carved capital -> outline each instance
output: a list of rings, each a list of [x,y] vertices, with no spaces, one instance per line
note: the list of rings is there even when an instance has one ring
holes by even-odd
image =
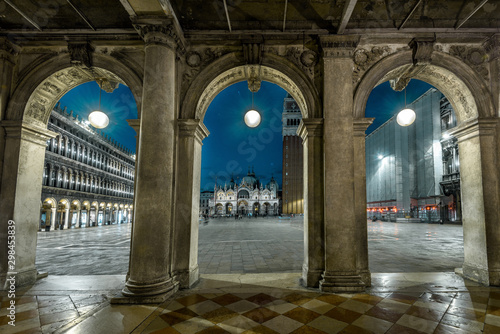
[[[20,49],[17,45],[14,44],[5,37],[1,37],[0,40],[0,59],[6,59],[12,63],[14,63],[14,58],[18,53]]]
[[[81,42],[77,42],[70,41],[68,44],[68,49],[70,56],[71,64],[75,66],[80,66],[90,68],[93,66],[93,55],[94,49],[91,44],[87,41]]]
[[[328,58],[352,58],[359,41],[359,36],[349,36],[339,35],[337,36],[326,36],[320,37],[320,43],[323,50],[323,57]]]
[[[354,136],[365,137],[365,132],[370,125],[372,124],[375,119],[376,118],[355,118],[353,120]]]
[[[483,46],[486,51],[488,55],[490,60],[496,59],[500,58],[500,34],[495,34],[484,42]]]
[[[136,136],[139,136],[140,132],[140,124],[141,120],[139,119],[128,119],[126,120],[130,127],[132,127],[136,133]]]
[[[145,42],[146,46],[151,45],[163,45],[168,47],[180,53],[181,54],[185,54],[185,50],[180,32],[172,22],[167,24],[135,24],[134,27],[138,32],[141,37]]]
[[[206,127],[201,120],[197,119],[178,119],[177,121],[179,132],[179,137],[195,137],[200,144],[210,133]]]
[[[15,138],[28,141],[41,146],[45,147],[46,141],[52,138],[55,138],[58,134],[49,130],[43,128],[32,124],[28,124],[22,121],[4,120],[0,124],[5,130],[6,136],[8,138]]]
[[[432,58],[432,53],[434,49],[434,45],[435,41],[433,38],[415,38],[410,41],[409,46],[412,50],[412,57],[414,65],[427,65],[431,63]]]
[[[463,142],[476,137],[481,136],[494,136],[497,132],[499,122],[499,118],[484,118],[482,119],[475,119],[471,121],[464,123],[449,131],[449,134],[457,138],[458,142]]]
[[[319,137],[323,136],[323,128],[324,120],[321,118],[317,118],[315,119],[302,119],[297,130],[297,134],[305,141],[308,137]]]

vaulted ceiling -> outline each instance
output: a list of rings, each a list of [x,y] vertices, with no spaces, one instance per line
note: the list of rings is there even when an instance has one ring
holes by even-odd
[[[376,33],[407,32],[481,32],[494,33],[500,31],[500,1],[496,0],[338,0],[105,0],[0,0],[0,35],[10,35],[28,38],[33,36],[110,34],[116,36],[132,34],[136,35],[133,24],[139,20],[155,17],[172,17],[179,22],[182,29],[187,36],[210,32],[215,34],[264,33],[278,34],[289,33],[347,34],[372,32]]]

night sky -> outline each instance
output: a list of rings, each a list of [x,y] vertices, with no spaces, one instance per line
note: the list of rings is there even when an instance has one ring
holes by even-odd
[[[203,141],[202,160],[201,190],[213,190],[216,178],[219,185],[229,182],[231,175],[242,177],[246,175],[249,167],[253,168],[258,178],[264,183],[268,183],[272,174],[281,186],[282,176],[282,150],[281,117],[283,106],[283,100],[288,93],[277,85],[262,81],[261,89],[254,95],[254,108],[261,113],[262,122],[257,128],[250,128],[245,125],[243,119],[245,112],[252,107],[252,94],[248,89],[247,82],[240,82],[227,88],[214,98],[205,115],[204,122],[210,132],[209,136]],[[135,152],[135,131],[129,126],[125,119],[137,119],[137,109],[133,95],[127,86],[121,85],[112,94],[102,91],[101,108],[110,117],[110,125],[102,131]],[[367,134],[373,131],[404,107],[404,92],[396,92],[391,89],[389,83],[385,82],[374,89],[367,102],[366,117],[376,117],[375,121],[368,129]],[[90,112],[98,108],[99,94],[99,87],[96,82],[90,82],[76,87],[61,98],[61,106],[65,107],[87,120]],[[407,103],[411,102],[432,87],[427,83],[412,79],[407,87]]]

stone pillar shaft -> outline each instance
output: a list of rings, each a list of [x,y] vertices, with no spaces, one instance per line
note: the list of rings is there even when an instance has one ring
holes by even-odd
[[[462,218],[464,233],[464,257],[463,272],[465,277],[489,285],[500,285],[500,227],[498,223],[500,202],[498,191],[499,187],[497,154],[492,154],[492,147],[498,152],[497,145],[498,119],[479,119],[459,126],[451,132],[458,140],[459,150],[462,205]]]
[[[354,167],[354,190],[355,218],[358,238],[357,241],[358,250],[357,259],[357,268],[362,280],[367,286],[371,286],[371,274],[369,269],[368,254],[368,243],[367,212],[366,171],[365,132],[369,125],[370,126],[374,119],[369,119],[364,118],[360,119],[354,119],[354,158],[355,162]]]
[[[134,219],[134,229],[130,263],[130,276],[122,292],[125,296],[134,297],[137,302],[155,302],[166,298],[175,291],[177,286],[171,278],[171,252],[174,167],[175,121],[177,108],[175,52],[168,36],[154,28],[145,32],[145,69],[143,89],[143,100],[139,140]]]
[[[187,119],[178,121],[177,177],[177,181],[175,211],[175,224],[173,242],[173,271],[176,276],[181,288],[189,288],[199,280],[198,254],[198,236],[199,214],[200,181],[201,167],[202,140],[208,136],[209,132],[200,120]]]
[[[317,288],[325,267],[324,226],[324,211],[323,166],[324,162],[323,157],[323,119],[303,119],[300,124],[297,132],[301,137],[303,142],[304,190],[304,262],[302,270],[302,279],[305,286]]]
[[[352,83],[353,65],[352,54],[357,43],[352,36],[330,36],[322,40],[324,51],[323,65],[324,69],[324,90],[323,94],[324,108],[324,172],[325,178],[324,182],[325,232],[325,270],[320,286],[320,290],[329,292],[350,291],[362,291],[365,287],[358,273],[357,259],[358,255],[358,227],[356,223],[355,206],[354,155],[353,102],[353,87]]]
[[[16,285],[21,286],[33,284],[37,276],[35,265],[37,233],[39,224],[40,200],[42,185],[42,173],[45,154],[46,141],[56,136],[56,134],[40,127],[24,124],[20,121],[2,121],[1,125],[6,132],[2,185],[0,193],[0,242],[2,246],[0,250],[0,287],[4,289],[6,277],[12,272],[17,272]],[[9,235],[9,230],[15,230],[15,265],[11,268],[8,263],[8,247]],[[15,228],[9,228],[9,220],[14,220]]]

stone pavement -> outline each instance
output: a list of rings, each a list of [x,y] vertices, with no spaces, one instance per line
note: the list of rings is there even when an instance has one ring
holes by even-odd
[[[328,294],[299,286],[299,273],[202,275],[200,283],[192,289],[179,292],[163,303],[147,305],[110,305],[108,299],[124,285],[123,275],[111,276],[50,276],[39,281],[32,287],[17,291],[16,327],[7,325],[6,306],[11,301],[1,292],[0,333],[70,333],[74,334],[173,333],[191,334],[196,333],[281,333],[387,333],[391,334],[416,333],[454,334],[481,333],[489,334],[500,333],[500,289],[481,286],[473,282],[465,281],[453,273],[437,273],[373,274],[373,286],[364,293],[352,294]]]
[[[200,274],[290,272],[300,272],[303,260],[303,235],[302,216],[287,220],[280,220],[268,218],[246,218],[238,220],[228,218],[213,219],[207,224],[200,224],[199,235],[199,258]],[[453,225],[377,222],[368,221],[369,239],[369,261],[371,272],[427,272],[452,271],[463,264],[463,245],[462,226]],[[38,232],[37,263],[38,269],[51,275],[103,275],[126,274],[128,267],[131,225],[127,224],[80,229],[45,232]]]

